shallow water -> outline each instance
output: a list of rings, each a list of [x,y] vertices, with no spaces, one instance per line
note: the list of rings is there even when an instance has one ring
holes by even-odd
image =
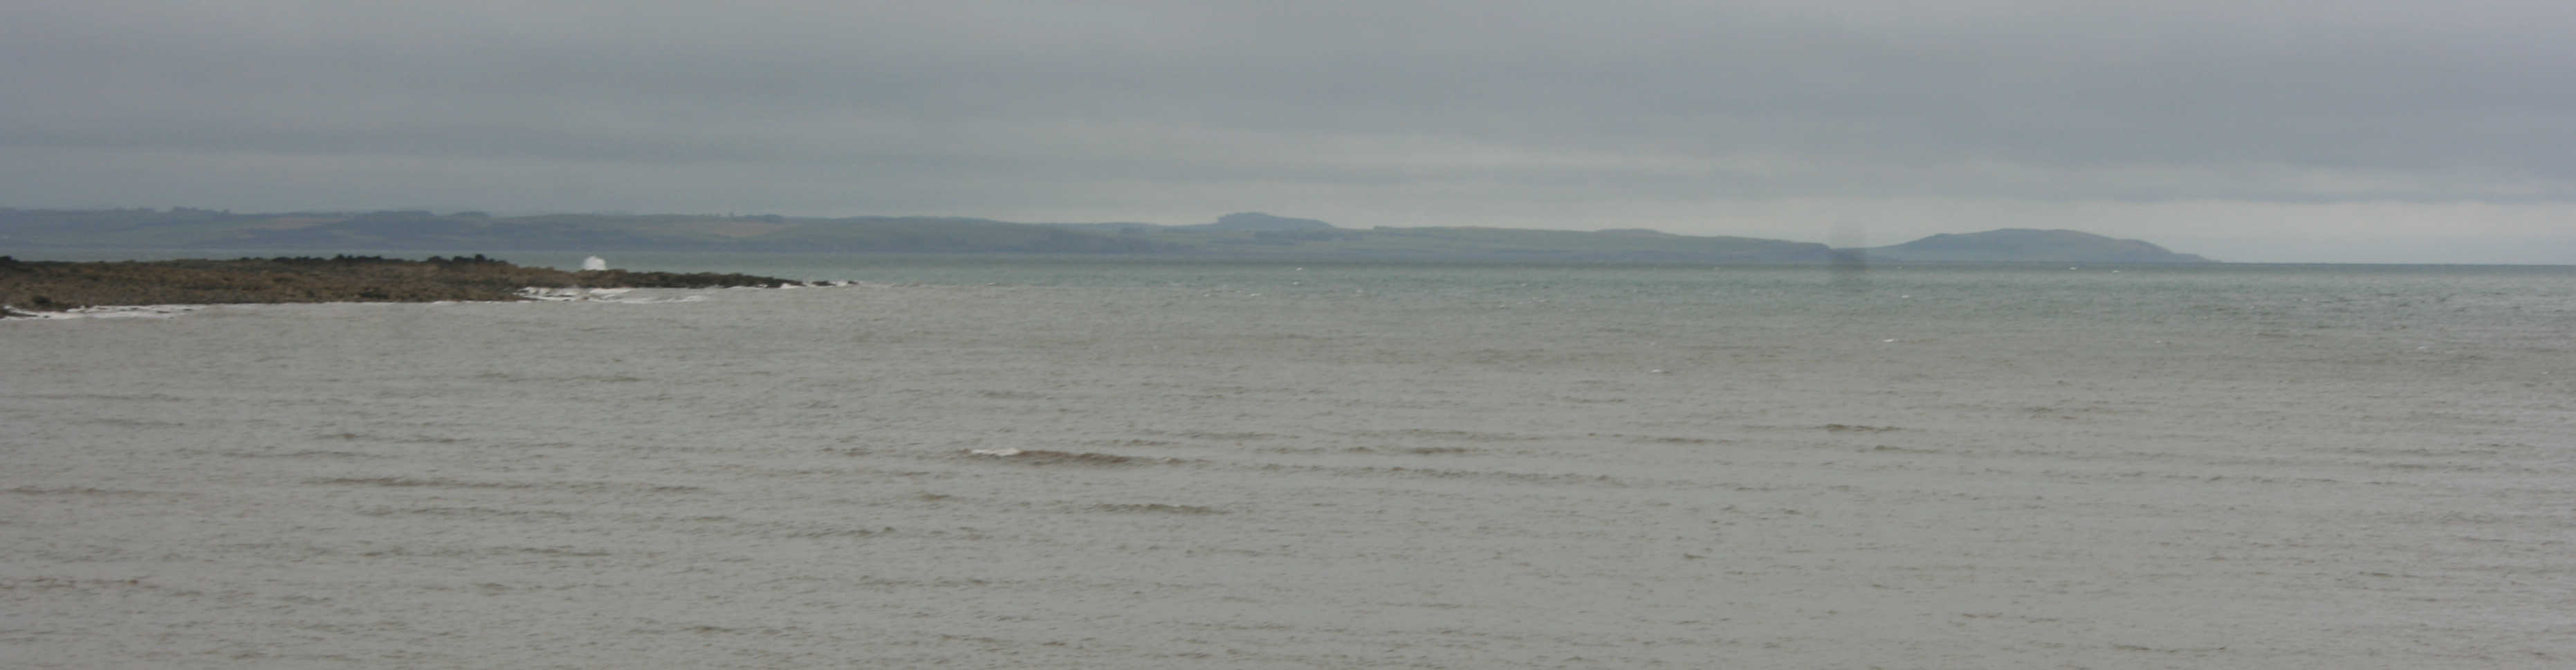
[[[636,291],[697,302],[224,306],[171,318],[0,323],[11,365],[0,377],[0,659],[15,667],[1554,667],[2563,667],[2576,661],[2576,508],[2576,274],[2564,268],[1885,268],[1874,270],[1153,264],[917,259],[772,267],[872,285],[786,290]]]

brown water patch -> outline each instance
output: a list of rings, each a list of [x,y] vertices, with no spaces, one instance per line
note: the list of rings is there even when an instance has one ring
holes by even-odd
[[[312,484],[393,487],[485,488],[502,489],[518,489],[533,488],[537,485],[522,483],[473,482],[445,479],[427,479],[403,477],[342,477],[338,478],[318,478],[307,481]]]
[[[459,438],[440,436],[389,436],[350,432],[341,432],[320,435],[316,438],[347,441],[370,441],[413,444],[449,444],[464,441]]]
[[[574,518],[572,514],[547,510],[518,510],[481,507],[438,507],[404,508],[379,507],[361,511],[358,514],[378,517],[407,515],[467,518],[511,518],[523,520],[539,520],[551,521]]]
[[[483,482],[441,479],[386,476],[388,477],[349,477],[308,479],[307,483],[325,485],[483,489],[540,489],[579,492],[594,492],[609,489],[631,489],[649,492],[670,493],[704,491],[704,487],[620,482],[555,482],[539,483],[517,482]]]
[[[1155,503],[1131,503],[1109,504],[1095,504],[1088,508],[1096,511],[1142,513],[1184,514],[1192,515],[1224,514],[1224,511],[1204,506]]]
[[[1083,444],[1103,446],[1118,446],[1139,447],[1162,446],[1174,446],[1181,443],[1171,441],[1140,439],[1111,439],[1087,441]]]
[[[1496,433],[1479,431],[1432,429],[1410,429],[1375,431],[1366,431],[1358,434],[1365,435],[1398,437],[1403,438],[1452,440],[1477,442],[1524,441],[1542,439],[1538,436]]]
[[[234,458],[287,458],[292,459],[315,458],[386,458],[382,455],[344,451],[320,450],[307,450],[303,451],[266,453],[245,451],[213,452],[219,455]]]
[[[1635,436],[1630,438],[1633,441],[1643,443],[1668,444],[1706,445],[1729,443],[1733,441],[1723,439],[1671,436]]]
[[[1255,432],[1216,432],[1199,431],[1182,433],[1181,436],[1193,439],[1223,441],[1234,441],[1255,440],[1275,438],[1284,436],[1269,433]]]
[[[187,494],[121,489],[103,489],[88,487],[64,487],[50,488],[21,486],[5,490],[6,493],[23,495],[121,497],[179,496]]]
[[[1141,463],[1146,461],[1137,457],[1091,452],[1072,452],[1048,450],[1026,450],[1007,449],[1003,450],[973,450],[968,452],[970,457],[990,458],[1037,465],[1121,466]]]

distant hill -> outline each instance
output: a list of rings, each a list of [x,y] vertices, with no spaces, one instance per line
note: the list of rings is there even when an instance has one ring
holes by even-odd
[[[2002,229],[1985,232],[1960,234],[1938,234],[1898,245],[1860,249],[1871,260],[1914,262],[2076,262],[2099,263],[2207,263],[2213,261],[2196,255],[2177,253],[2144,241],[2111,237],[2071,230]]]
[[[1150,253],[1183,251],[1141,238],[1047,226],[965,218],[917,217],[800,218],[776,216],[573,214],[499,218],[477,213],[436,214],[424,211],[322,212],[239,214],[222,211],[176,208],[169,210],[0,210],[0,248],[100,247],[358,251],[401,250],[446,251],[591,250],[1086,253]]]
[[[863,253],[1018,253],[1579,263],[1740,264],[1825,264],[1852,253],[1813,243],[1738,237],[1678,235],[1645,229],[1586,231],[1456,227],[1339,228],[1323,221],[1246,212],[1226,215],[1213,223],[1175,226],[1140,223],[1029,224],[970,218],[876,216],[817,218],[779,216],[583,214],[496,217],[476,212],[440,214],[424,211],[239,213],[200,209],[33,210],[0,208],[0,251],[74,247],[341,252],[684,251],[792,251]],[[1896,246],[1860,250],[1872,259],[1889,261],[2206,262],[2200,257],[2173,253],[2151,244],[2068,231],[2001,230],[1963,235],[1938,235]]]
[[[1246,212],[1225,215],[1216,222],[1203,226],[1215,230],[1265,231],[1298,231],[1331,230],[1336,227],[1319,220],[1282,217],[1256,212]]]

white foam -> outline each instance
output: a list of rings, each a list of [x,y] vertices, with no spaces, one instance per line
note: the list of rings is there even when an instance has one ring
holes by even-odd
[[[640,295],[629,295],[637,289],[631,288],[562,288],[526,287],[517,292],[518,296],[528,300],[554,302],[606,302],[626,304],[644,304],[700,301],[705,299],[704,295],[695,294],[675,297],[656,297],[651,293]]]
[[[10,310],[11,318],[23,318],[43,320],[52,320],[94,318],[171,318],[183,314],[204,309],[206,305],[145,305],[141,306],[94,306],[61,311],[44,311]]]

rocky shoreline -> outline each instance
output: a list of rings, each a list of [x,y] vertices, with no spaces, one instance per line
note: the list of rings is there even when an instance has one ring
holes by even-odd
[[[114,262],[22,261],[0,255],[0,318],[101,306],[257,303],[504,301],[530,299],[523,289],[677,288],[802,286],[804,282],[746,274],[645,272],[622,270],[569,271],[517,265],[479,255],[411,260],[371,256],[293,257]]]

